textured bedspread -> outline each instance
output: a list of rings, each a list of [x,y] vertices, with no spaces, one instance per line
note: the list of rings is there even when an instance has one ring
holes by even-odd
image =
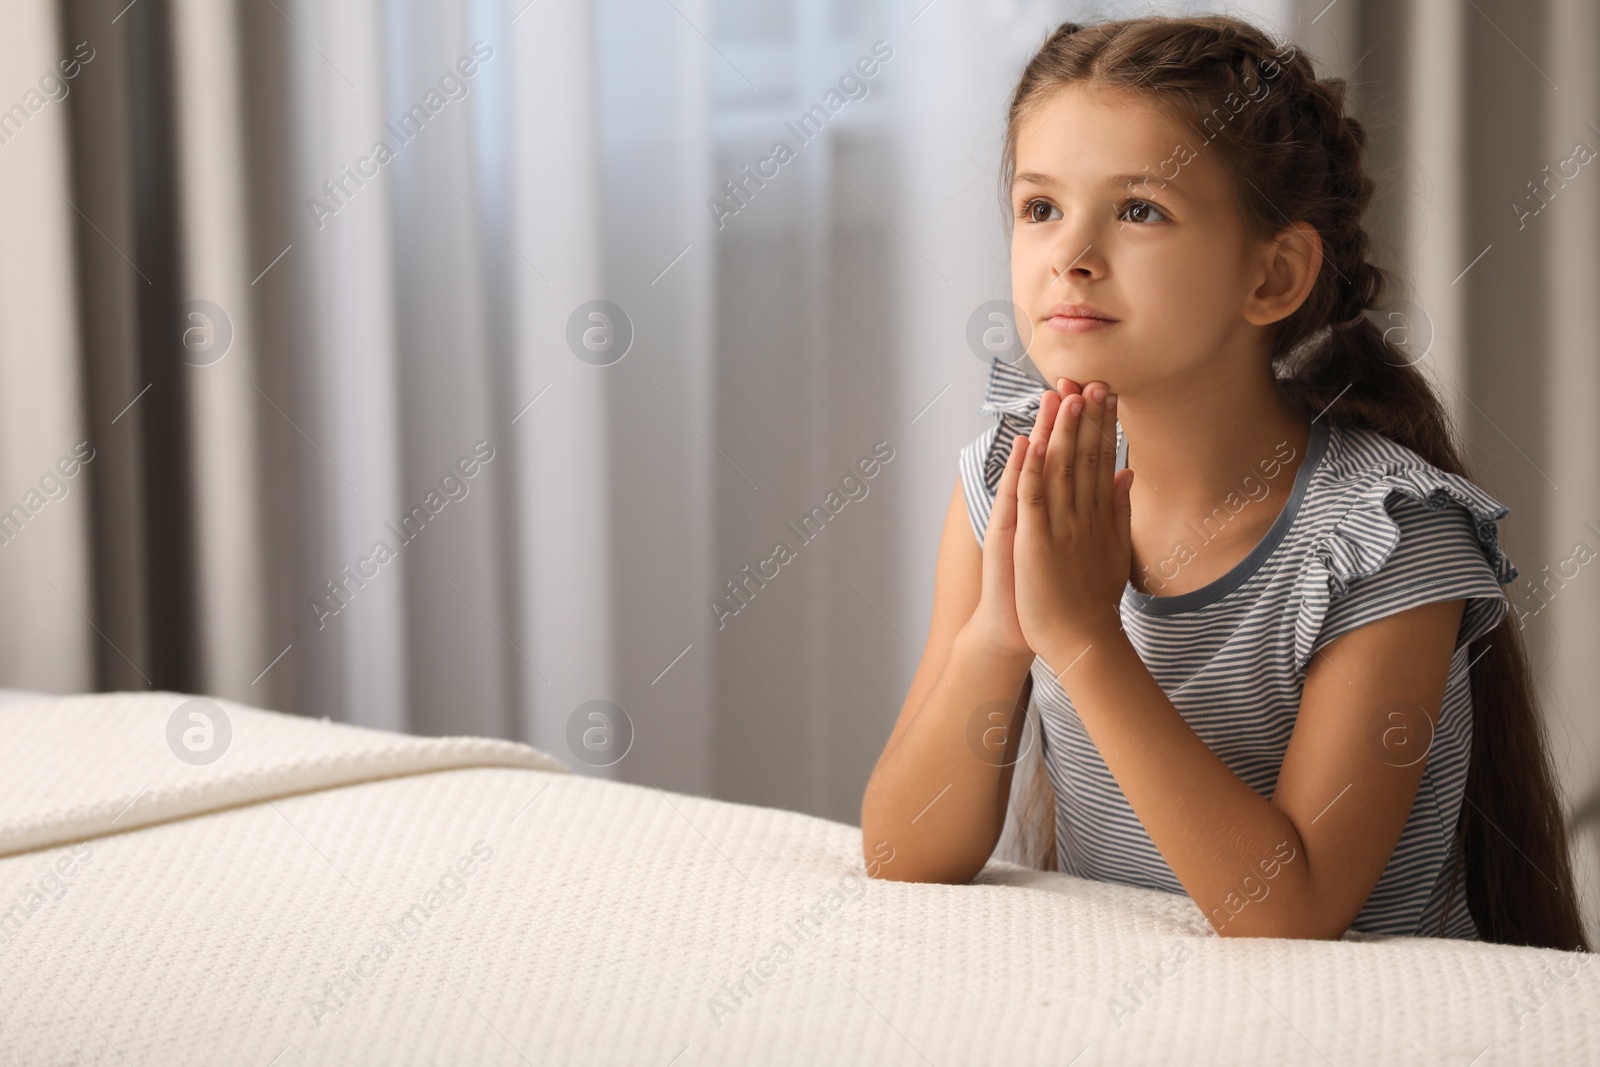
[[[223,721],[185,694],[75,696],[0,708],[0,1063],[37,1064],[652,1064],[1169,1064],[1600,1063],[1600,972],[1589,956],[1434,939],[1350,938],[1337,943],[1217,938],[1188,899],[992,862],[971,886],[918,885],[866,878],[858,828],[812,817],[584,777],[530,746],[480,739],[422,739],[296,718],[216,700]]]

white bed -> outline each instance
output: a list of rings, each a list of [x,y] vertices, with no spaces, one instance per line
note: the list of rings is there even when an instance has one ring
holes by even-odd
[[[652,1064],[1170,1064],[1571,1064],[1600,1062],[1600,972],[1588,956],[1436,939],[1347,938],[1339,943],[1217,938],[1188,899],[992,862],[970,886],[917,885],[865,877],[859,828],[812,817],[583,777],[536,748],[485,739],[422,739],[291,717],[217,700],[233,733],[220,759],[190,764],[169,746],[169,721],[191,695],[149,692],[53,698],[0,705],[0,1016],[0,1062],[24,1064]]]

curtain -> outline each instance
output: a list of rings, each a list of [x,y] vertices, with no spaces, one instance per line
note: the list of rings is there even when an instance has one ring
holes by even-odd
[[[978,434],[985,367],[963,341],[972,309],[1008,295],[1008,258],[995,185],[1006,94],[1029,53],[1061,19],[1212,8],[1050,2],[501,0],[135,0],[130,4],[18,0],[0,51],[0,595],[0,685],[41,691],[165,688],[395,730],[520,737],[597,774],[851,821],[926,640],[938,536],[960,446]],[[1370,222],[1381,262],[1410,283],[1400,309],[1429,339],[1430,371],[1463,425],[1480,482],[1512,508],[1505,540],[1522,574],[1510,593],[1533,652],[1593,916],[1600,915],[1600,810],[1594,754],[1600,746],[1600,583],[1586,564],[1600,548],[1600,363],[1596,359],[1600,183],[1578,157],[1600,143],[1599,14],[1580,0],[1265,1],[1225,8],[1289,35],[1328,72],[1349,79],[1383,189]]]

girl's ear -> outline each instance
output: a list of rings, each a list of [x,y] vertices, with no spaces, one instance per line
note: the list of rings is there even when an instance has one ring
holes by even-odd
[[[1259,282],[1247,299],[1243,311],[1245,319],[1255,325],[1265,326],[1281,321],[1296,311],[1309,295],[1319,275],[1323,257],[1323,242],[1317,230],[1307,222],[1299,221],[1289,225],[1263,246],[1258,271]]]

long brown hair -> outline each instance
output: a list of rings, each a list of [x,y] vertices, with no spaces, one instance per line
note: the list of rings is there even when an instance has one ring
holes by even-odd
[[[1153,17],[1058,26],[1026,65],[1009,106],[1000,186],[1008,228],[1018,128],[1049,97],[1068,84],[1092,84],[1139,95],[1194,130],[1231,176],[1241,215],[1250,233],[1267,240],[1295,219],[1314,225],[1324,245],[1321,272],[1304,304],[1278,325],[1270,357],[1280,386],[1292,401],[1337,423],[1367,428],[1409,448],[1442,471],[1472,478],[1446,410],[1409,353],[1362,312],[1383,307],[1390,276],[1368,260],[1369,236],[1361,223],[1377,185],[1365,168],[1366,127],[1345,112],[1346,82],[1317,76],[1308,57],[1246,22],[1223,15],[1188,18]],[[1474,727],[1469,772],[1453,847],[1457,872],[1465,863],[1468,909],[1485,941],[1591,952],[1580,915],[1561,802],[1518,623],[1510,610],[1496,628],[1469,646]],[[1036,767],[1018,816],[1024,863],[1056,870],[1055,809],[1049,778]]]

